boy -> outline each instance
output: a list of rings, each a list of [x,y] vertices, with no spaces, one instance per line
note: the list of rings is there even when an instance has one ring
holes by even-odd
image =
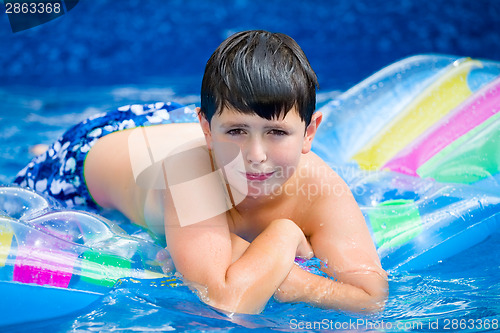
[[[201,108],[196,109],[199,125],[192,123],[167,124],[137,128],[138,121],[134,120],[130,126],[121,124],[117,129],[107,123],[85,135],[98,139],[86,144],[61,143],[60,151],[64,151],[64,167],[59,167],[59,174],[69,172],[69,176],[61,180],[48,175],[43,182],[32,180],[37,177],[32,164],[22,171],[16,182],[53,192],[54,184],[59,194],[87,193],[81,200],[119,210],[134,222],[164,235],[176,269],[207,304],[229,312],[259,313],[272,295],[284,302],[307,302],[321,307],[357,311],[377,311],[382,309],[387,295],[387,281],[362,215],[348,187],[332,169],[311,151],[311,144],[322,117],[321,112],[314,113],[317,78],[301,48],[289,36],[261,31],[248,31],[234,34],[221,44],[208,61],[202,83]],[[294,265],[295,256],[310,257],[314,255],[326,263],[325,272],[335,279],[329,279],[311,274]],[[83,148],[83,152],[70,163],[67,157]],[[58,153],[55,148],[43,161]],[[134,117],[150,114],[141,110]],[[47,167],[37,174],[48,174]],[[119,131],[127,126],[135,129]],[[80,166],[84,174],[77,175]]]

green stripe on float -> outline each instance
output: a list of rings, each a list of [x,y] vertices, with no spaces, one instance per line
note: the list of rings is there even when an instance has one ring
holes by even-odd
[[[90,283],[107,287],[112,287],[119,278],[128,277],[131,275],[131,261],[117,256],[98,252],[91,250],[85,252],[82,254],[81,267],[81,278],[82,280]]]
[[[376,243],[379,248],[387,248],[396,247],[406,243],[421,233],[423,229],[422,222],[418,209],[413,200],[405,199],[396,199],[382,202],[379,205],[368,210],[368,214]]]

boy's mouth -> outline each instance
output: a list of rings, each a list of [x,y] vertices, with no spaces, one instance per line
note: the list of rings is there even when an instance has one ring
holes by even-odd
[[[261,173],[252,173],[246,172],[245,175],[248,181],[264,181],[270,178],[274,173],[275,172]]]

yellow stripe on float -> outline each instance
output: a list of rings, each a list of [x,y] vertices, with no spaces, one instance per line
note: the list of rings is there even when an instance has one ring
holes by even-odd
[[[9,222],[7,221],[1,221],[0,224],[0,267],[1,267],[5,266],[7,259],[8,256],[11,250],[12,242],[12,241],[14,234]]]
[[[468,98],[472,93],[467,84],[467,76],[474,67],[482,67],[481,61],[467,59],[454,63],[452,68],[434,82],[419,95],[396,117],[390,122],[364,147],[357,152],[353,157],[362,169],[369,170],[380,169],[384,164],[436,122]]]

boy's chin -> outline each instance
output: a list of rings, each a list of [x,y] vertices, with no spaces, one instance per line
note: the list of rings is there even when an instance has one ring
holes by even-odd
[[[250,182],[243,189],[241,185],[236,187],[231,186],[233,192],[236,191],[238,192],[238,196],[242,201],[245,197],[254,198],[258,198],[273,197],[282,193],[280,184],[274,184],[274,187],[270,184],[263,184],[261,183],[257,184]]]

